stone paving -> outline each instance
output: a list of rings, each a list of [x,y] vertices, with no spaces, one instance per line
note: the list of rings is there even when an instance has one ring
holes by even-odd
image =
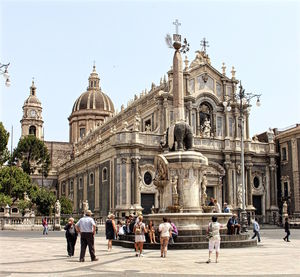
[[[300,230],[291,230],[291,243],[283,242],[284,231],[280,229],[261,230],[262,242],[256,247],[233,249],[221,249],[219,263],[214,262],[214,254],[211,264],[206,264],[208,251],[203,249],[195,250],[169,250],[167,258],[160,258],[159,250],[145,250],[144,257],[136,258],[133,250],[114,246],[112,252],[107,252],[103,233],[96,236],[96,253],[99,261],[91,262],[87,251],[86,260],[83,264],[78,262],[80,246],[79,239],[76,249],[74,258],[67,258],[66,243],[63,232],[49,232],[49,236],[44,236],[39,232],[26,232],[0,231],[0,276],[176,276],[217,275],[221,276],[230,275],[256,276],[277,275],[300,276]]]

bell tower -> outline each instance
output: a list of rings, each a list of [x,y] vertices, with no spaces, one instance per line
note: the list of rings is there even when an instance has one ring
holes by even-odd
[[[36,96],[36,88],[33,79],[30,89],[30,93],[29,97],[25,100],[23,107],[23,116],[20,122],[21,122],[21,134],[22,138],[25,136],[29,135],[33,135],[42,140],[43,138],[43,126],[42,111],[42,107],[41,103],[37,97]]]

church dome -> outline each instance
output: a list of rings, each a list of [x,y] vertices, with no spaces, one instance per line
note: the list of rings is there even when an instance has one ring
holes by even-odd
[[[75,102],[73,106],[72,113],[79,111],[85,110],[89,111],[102,112],[114,114],[114,106],[112,100],[103,92],[101,90],[99,83],[100,80],[97,73],[96,72],[95,66],[93,67],[93,71],[91,74],[89,78],[89,87],[88,87],[86,92],[82,93],[79,97]]]
[[[100,85],[100,79],[96,71],[95,64],[93,70],[89,77],[89,84],[86,92],[84,92],[78,97],[73,106],[71,115],[68,117],[70,129],[70,142],[75,143],[98,127],[102,125],[108,118],[113,117],[115,112],[113,103],[109,96],[102,92]]]

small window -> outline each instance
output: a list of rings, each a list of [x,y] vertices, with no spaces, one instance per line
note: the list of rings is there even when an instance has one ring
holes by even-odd
[[[85,135],[85,128],[80,128],[80,138],[83,138]]]
[[[62,194],[65,194],[66,192],[66,185],[64,182],[62,185]]]
[[[226,88],[227,94],[227,96],[232,97],[232,87],[231,86],[227,86]]]
[[[258,176],[254,177],[253,182],[253,184],[256,189],[259,188],[260,184],[260,181],[258,177],[256,177]]]
[[[217,95],[220,99],[222,96],[222,85],[220,83],[216,83],[216,89]]]
[[[102,179],[103,181],[107,181],[107,168],[104,168],[102,172]]]
[[[94,185],[94,175],[92,172],[90,175],[90,181],[89,185]]]
[[[18,213],[18,209],[16,208],[12,208],[12,213]]]
[[[32,135],[36,136],[36,127],[34,126],[30,126],[29,129],[29,135]]]
[[[146,173],[145,171],[144,177],[144,181],[146,185],[150,185],[152,182],[152,177],[151,173],[147,171]]]
[[[231,117],[229,117],[229,136],[232,137],[234,136],[234,119]]]
[[[83,187],[83,183],[82,178],[79,178],[79,189],[82,189]]]
[[[195,90],[195,79],[191,79],[190,81],[189,79],[189,90],[191,94],[193,94]]]
[[[2,206],[0,209],[1,214],[2,213],[4,212],[4,208]]]
[[[218,116],[217,119],[217,136],[222,137],[223,135],[223,118]]]
[[[70,184],[70,192],[72,192],[74,188],[73,181],[71,181]]]
[[[151,119],[149,119],[145,121],[145,129],[143,130],[147,131],[151,131]]]
[[[282,150],[282,161],[287,161],[287,151],[286,147],[283,147]]]
[[[288,182],[284,182],[284,196],[286,199],[289,195]]]

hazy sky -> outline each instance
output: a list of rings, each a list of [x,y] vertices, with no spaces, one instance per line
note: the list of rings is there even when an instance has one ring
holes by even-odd
[[[172,63],[173,51],[167,48],[164,38],[167,33],[174,33],[173,21],[178,18],[181,23],[180,32],[189,42],[191,46],[188,55],[190,62],[194,59],[196,50],[200,49],[200,41],[206,36],[210,46],[207,51],[215,68],[221,71],[222,62],[226,63],[228,77],[233,64],[237,70],[236,77],[242,80],[245,91],[262,94],[260,109],[253,105],[250,118],[250,135],[263,132],[270,127],[283,128],[300,122],[300,1],[294,1],[122,1],[1,1],[0,2],[1,13],[0,47],[0,63],[11,62],[9,69],[12,84],[10,88],[5,87],[4,80],[0,79],[0,119],[8,131],[14,126],[14,146],[18,142],[21,132],[22,107],[25,99],[29,96],[29,87],[34,76],[37,89],[37,97],[42,101],[45,136],[45,140],[68,141],[69,127],[67,119],[71,112],[74,101],[85,91],[88,84],[88,79],[95,59],[102,89],[112,100],[116,109],[120,110],[121,103],[127,105],[127,101],[146,88],[149,90],[152,82],[158,84],[161,77],[169,70]]]

